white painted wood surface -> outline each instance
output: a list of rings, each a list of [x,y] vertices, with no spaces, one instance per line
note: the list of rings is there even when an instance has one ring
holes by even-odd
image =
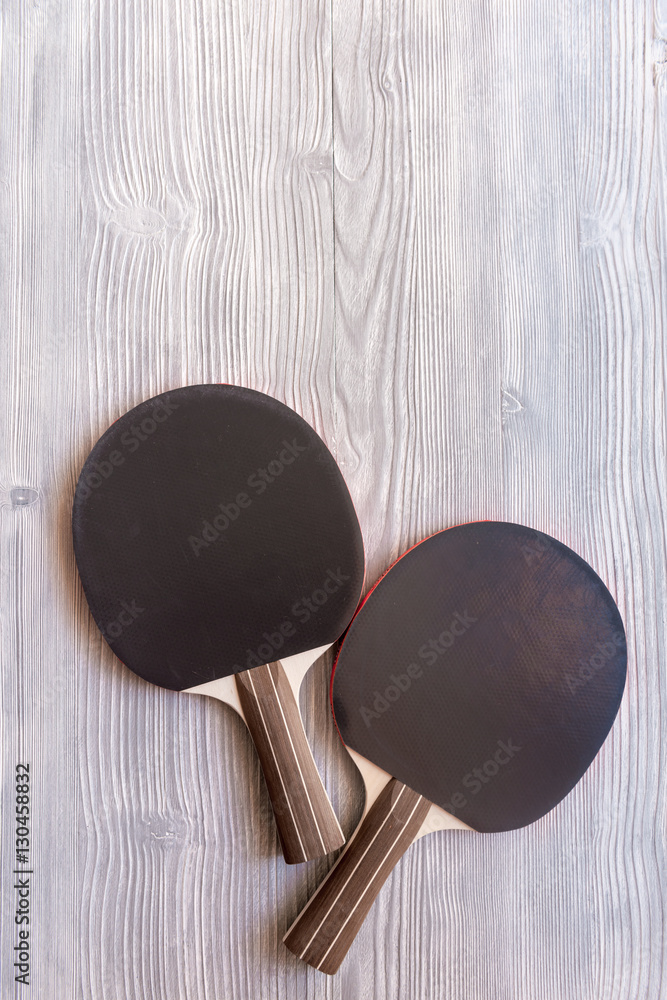
[[[235,1000],[391,998],[409,1000],[661,1000],[667,993],[664,965],[665,820],[661,732],[665,700],[665,179],[667,168],[667,6],[665,0],[440,3],[435,0],[241,0],[229,3],[134,0],[4,0],[0,55],[0,410],[0,589],[2,800],[0,851],[0,995],[57,1000]],[[527,830],[488,838],[442,831],[413,846],[389,881],[340,973],[331,980],[301,965],[281,945],[282,934],[333,859],[290,870],[281,860],[266,791],[242,721],[214,700],[157,691],[116,663],[89,619],[75,572],[67,523],[74,482],[86,452],[109,421],[150,394],[198,381],[231,381],[273,393],[311,420],[336,453],[357,504],[368,549],[369,583],[409,544],[435,529],[476,517],[512,518],[554,534],[581,552],[607,581],[624,614],[630,641],[630,679],[619,719],[592,770],[556,812]],[[18,760],[29,760],[33,776],[31,987],[13,986],[13,778]],[[326,705],[326,657],[305,680],[304,700],[313,747],[345,829],[352,830],[361,810],[361,783],[338,741]]]

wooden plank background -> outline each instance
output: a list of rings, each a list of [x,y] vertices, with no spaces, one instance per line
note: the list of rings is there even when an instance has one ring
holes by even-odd
[[[2,798],[0,837],[0,996],[56,1000],[367,1000],[660,1000],[665,997],[665,807],[661,738],[665,701],[665,354],[667,110],[667,0],[452,0],[169,0],[5,0],[0,11],[0,591]],[[73,487],[85,454],[109,421],[151,394],[206,380],[245,384],[276,395],[313,423],[337,456],[357,505],[368,551],[368,584],[406,547],[433,530],[482,516],[516,520],[556,535],[587,557],[615,594],[629,631],[629,682],[618,721],[587,777],[553,813],[525,831],[487,837],[440,832],[412,847],[389,880],[338,976],[329,979],[297,962],[281,945],[282,934],[333,859],[288,869],[281,860],[265,788],[245,728],[232,711],[211,701],[151,688],[117,664],[90,620],[74,568],[68,527]],[[315,754],[346,831],[353,828],[361,808],[361,781],[336,738],[326,702],[327,657],[309,674],[302,697]],[[14,984],[14,767],[26,759],[33,775],[31,987]]]

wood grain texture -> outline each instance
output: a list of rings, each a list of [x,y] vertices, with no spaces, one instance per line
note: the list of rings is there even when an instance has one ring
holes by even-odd
[[[309,746],[293,690],[279,660],[238,673],[234,678],[242,710],[261,763],[286,864],[297,864],[323,857],[341,848],[346,841],[322,783]]]
[[[0,835],[0,995],[13,996],[13,767],[22,758],[33,767],[32,996],[76,1000],[330,997],[481,1000],[660,1000],[664,994],[664,787],[661,746],[665,699],[665,179],[667,168],[667,6],[663,0],[439,4],[431,0],[181,2],[78,0],[27,5],[8,0],[2,10],[0,105],[0,388],[0,589],[2,804]],[[412,542],[440,527],[478,517],[513,518],[559,536],[590,561],[618,599],[630,638],[630,679],[619,720],[588,776],[556,812],[525,831],[483,838],[435,833],[410,849],[387,882],[336,978],[318,975],[284,949],[280,939],[331,862],[289,870],[282,860],[258,763],[242,721],[212,700],[156,691],[116,663],[89,618],[75,573],[68,524],[75,477],[90,446],[112,419],[149,395],[199,381],[232,381],[275,394],[312,422],[340,460],[360,515],[369,555],[369,582]],[[322,658],[305,681],[302,704],[317,763],[347,832],[360,814],[360,784],[330,722],[325,689],[329,658]]]
[[[385,4],[334,3],[334,63],[337,386],[344,397],[340,454],[360,508],[371,564],[380,568],[418,536],[472,517],[506,517],[552,532],[588,558],[616,594],[631,632],[631,677],[620,718],[590,774],[556,812],[525,831],[483,839],[445,834],[424,838],[402,861],[382,891],[337,977],[342,995],[438,997],[659,997],[664,990],[664,854],[659,833],[664,818],[658,721],[663,705],[664,630],[659,611],[664,595],[664,164],[654,147],[661,120],[652,59],[663,58],[656,8],[641,4]],[[378,467],[393,469],[391,477],[377,477]]]
[[[324,881],[284,937],[285,944],[297,957],[319,971],[332,975],[337,972],[382,886],[402,856],[414,841],[432,805],[422,796],[395,779],[391,779],[383,789]]]

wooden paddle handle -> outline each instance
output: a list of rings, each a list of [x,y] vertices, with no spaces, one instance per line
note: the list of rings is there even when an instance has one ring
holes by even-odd
[[[330,975],[336,972],[350,947],[380,889],[395,865],[415,838],[430,808],[430,802],[393,778],[384,788],[343,853],[283,939],[288,949],[311,966]]]
[[[303,728],[303,724],[294,692],[280,663],[275,662],[234,675],[244,715],[259,756],[272,804],[286,863],[295,864],[327,855],[344,844],[345,838],[324,788]]]

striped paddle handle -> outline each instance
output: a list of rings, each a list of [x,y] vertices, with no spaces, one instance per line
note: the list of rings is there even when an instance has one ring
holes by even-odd
[[[324,788],[303,728],[303,724],[294,692],[280,663],[275,662],[234,675],[236,685],[244,715],[259,756],[272,804],[286,863],[295,864],[327,855],[344,844],[345,838]]]
[[[313,967],[327,974],[335,974],[350,947],[380,889],[395,865],[415,838],[432,804],[396,779],[392,779],[383,789],[356,833],[335,865],[284,937],[284,941],[289,950]]]

